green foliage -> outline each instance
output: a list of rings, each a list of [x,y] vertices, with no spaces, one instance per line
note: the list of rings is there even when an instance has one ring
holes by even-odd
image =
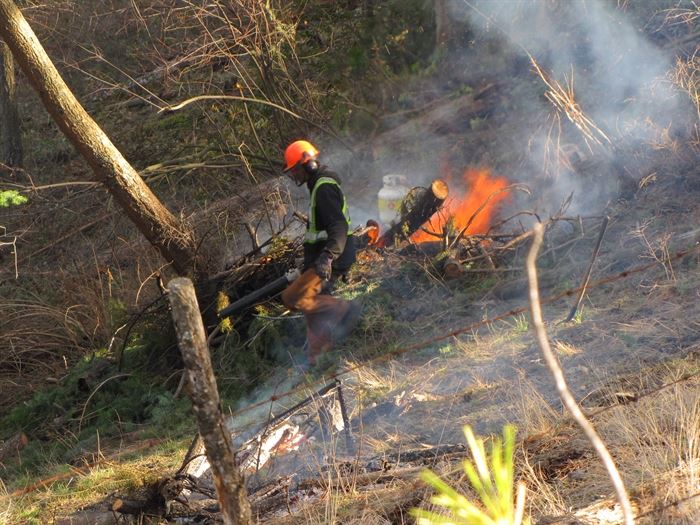
[[[447,508],[447,515],[440,514],[420,509],[412,509],[412,514],[419,525],[451,524],[456,525],[514,525],[529,524],[529,519],[523,517],[525,490],[523,485],[519,485],[517,502],[514,501],[514,463],[513,456],[516,432],[514,426],[508,425],[503,430],[503,439],[497,438],[492,440],[490,453],[487,457],[483,439],[476,439],[470,427],[465,425],[464,431],[473,461],[465,460],[463,466],[466,476],[479,499],[479,505],[458,492],[431,471],[425,470],[420,477],[439,493],[431,498],[431,503]]]
[[[224,292],[220,291],[217,294],[216,305],[216,309],[217,313],[229,306],[230,302],[229,298]],[[227,317],[219,322],[219,327],[222,333],[226,334],[230,333],[233,329],[233,323],[230,317]]]
[[[150,372],[169,373],[182,367],[182,360],[177,345],[175,330],[169,313],[165,311],[154,314],[136,327],[124,351],[122,358],[122,368],[130,370],[140,370],[144,372]]]
[[[475,117],[476,118],[471,118],[469,121],[470,129],[475,131],[482,127],[487,119],[483,118]]]
[[[126,307],[122,300],[115,296],[113,296],[108,299],[107,309],[108,317],[110,324],[113,328],[120,326],[126,322],[128,317],[128,312]]]
[[[529,325],[529,320],[528,316],[523,313],[518,315],[514,317],[515,327],[516,331],[520,333],[524,333],[529,331],[530,326]]]
[[[153,127],[154,130],[172,130],[191,126],[192,122],[192,116],[187,112],[176,112],[172,114],[154,122]]]
[[[348,55],[348,62],[353,73],[356,75],[363,73],[367,68],[369,64],[369,57],[366,49],[362,46],[358,45],[354,45],[347,51]]]
[[[308,90],[308,96],[315,98],[313,106],[331,116],[335,128],[348,135],[363,134],[373,130],[376,125],[373,119],[356,108],[366,108],[371,115],[377,106],[385,110],[388,105],[402,106],[398,99],[407,87],[406,83],[398,82],[392,86],[385,80],[412,75],[420,76],[425,70],[434,70],[436,64],[432,60],[435,38],[432,6],[424,0],[389,0],[382,2],[372,2],[351,11],[344,2],[331,2],[315,5],[305,11],[302,20],[298,25],[295,37],[297,56],[303,57],[301,65],[305,70],[304,83],[317,89]]]
[[[0,208],[6,208],[11,206],[20,205],[28,202],[28,198],[26,196],[22,195],[16,190],[0,190]]]
[[[281,312],[275,309],[269,309],[259,305],[256,309],[257,315],[250,324],[248,330],[248,339],[247,343],[248,351],[252,350],[255,354],[269,360],[277,362],[287,362],[289,358],[289,353],[302,346],[305,338],[305,326],[302,319],[285,319],[277,317]]]

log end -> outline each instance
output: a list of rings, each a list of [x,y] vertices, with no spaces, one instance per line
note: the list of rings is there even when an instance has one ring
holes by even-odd
[[[450,279],[454,279],[459,277],[463,275],[465,270],[463,265],[457,260],[449,256],[443,263],[443,271],[446,278]]]
[[[433,194],[437,199],[442,200],[446,199],[449,194],[449,189],[447,184],[444,180],[440,179],[435,179],[431,185],[431,190]]]

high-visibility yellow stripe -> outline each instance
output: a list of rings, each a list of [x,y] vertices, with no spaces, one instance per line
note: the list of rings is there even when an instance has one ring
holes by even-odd
[[[321,177],[315,183],[311,193],[309,208],[309,221],[305,235],[304,242],[311,244],[322,241],[327,240],[329,234],[324,230],[317,230],[315,213],[316,203],[316,194],[319,187],[324,184],[333,184],[339,187],[339,183],[334,179],[330,177]],[[342,212],[346,219],[348,226],[348,235],[350,235],[351,220],[349,214],[346,200],[343,193],[343,203]]]

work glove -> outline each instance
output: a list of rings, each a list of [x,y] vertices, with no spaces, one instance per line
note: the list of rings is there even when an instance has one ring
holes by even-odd
[[[318,258],[315,263],[315,270],[317,274],[321,279],[326,281],[330,280],[332,272],[332,264],[333,258],[331,254],[325,251],[324,250]]]

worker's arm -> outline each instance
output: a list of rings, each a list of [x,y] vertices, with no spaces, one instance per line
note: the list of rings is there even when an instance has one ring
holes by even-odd
[[[342,211],[343,203],[343,197],[341,189],[337,186],[333,184],[324,184],[318,187],[316,195],[316,209],[317,229],[326,231],[328,236],[324,250],[329,252],[335,261],[343,252],[347,241],[348,231],[348,226],[347,221]]]

